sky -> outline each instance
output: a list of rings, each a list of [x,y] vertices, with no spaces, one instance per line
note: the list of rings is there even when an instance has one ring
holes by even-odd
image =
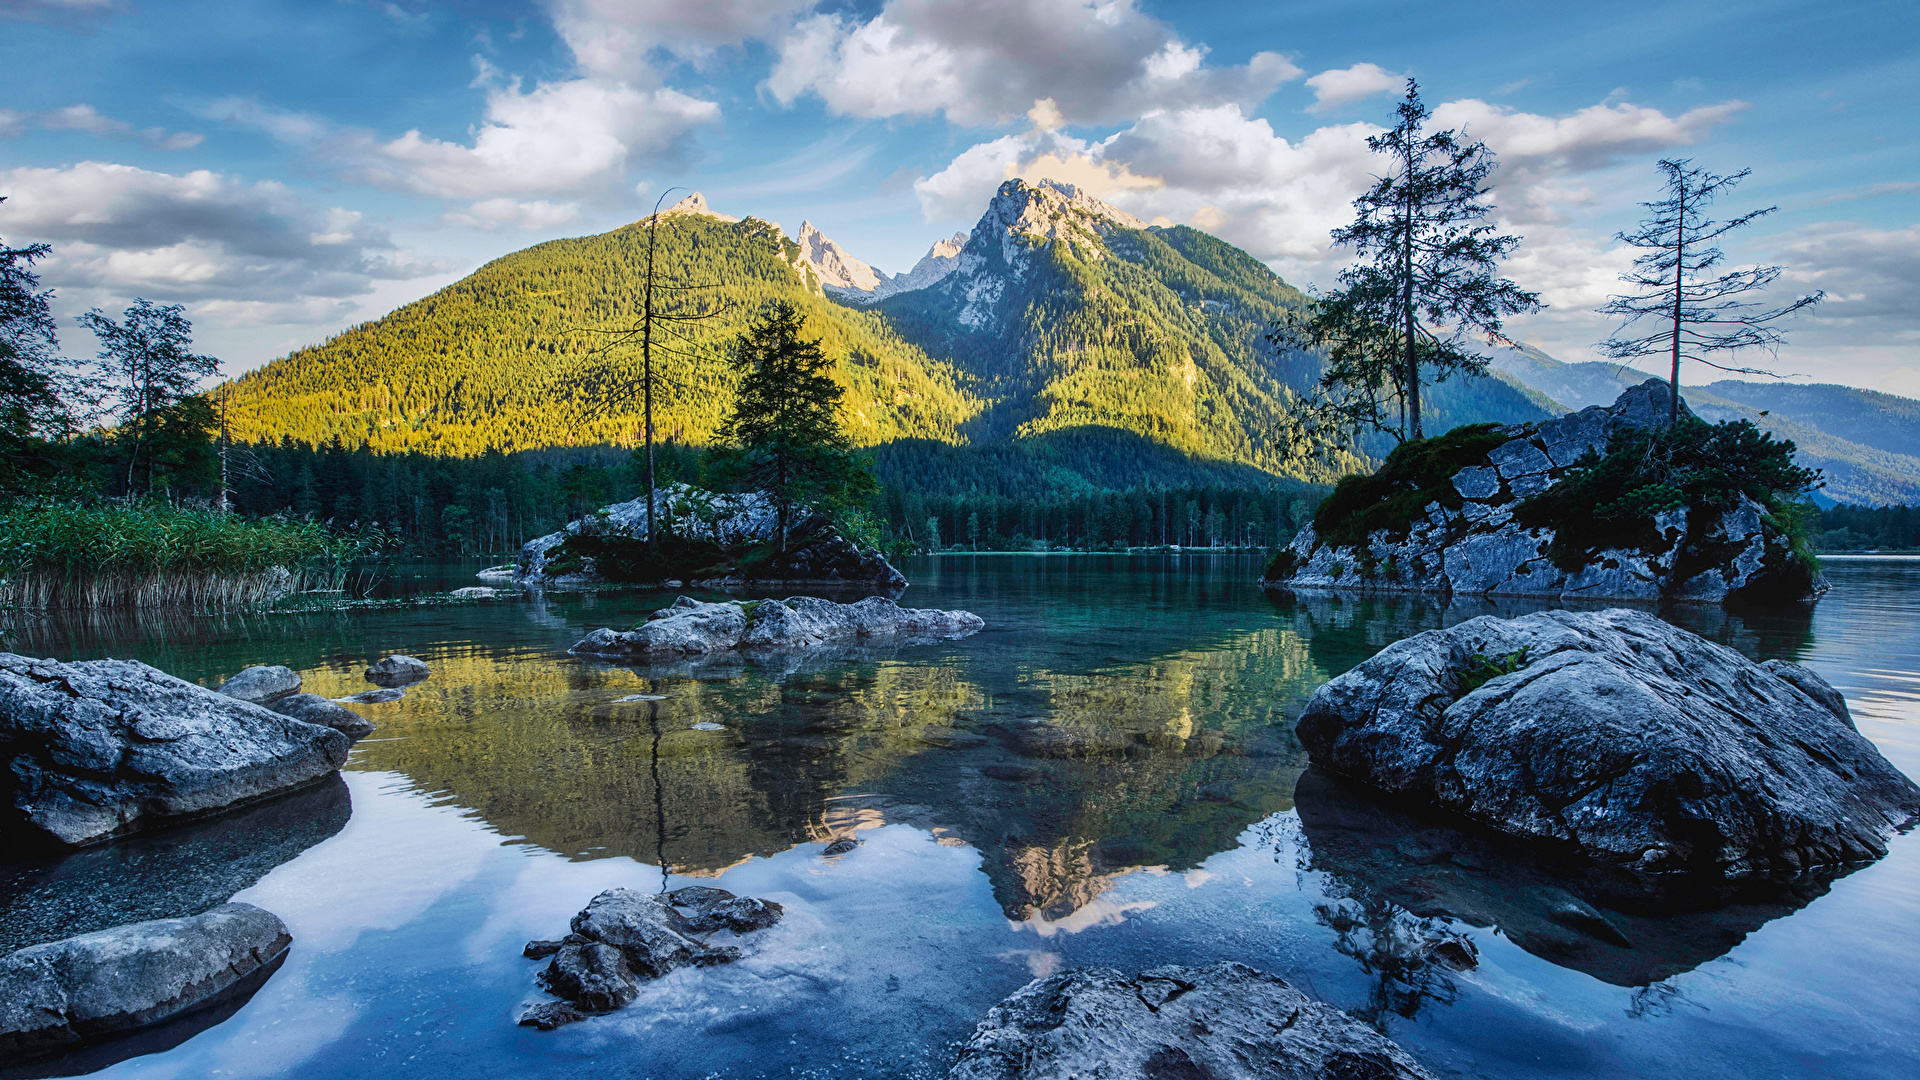
[[[1614,324],[1596,314],[1632,256],[1615,238],[1659,192],[1658,159],[1681,157],[1715,173],[1753,172],[1715,205],[1721,216],[1778,206],[1725,243],[1730,265],[1782,265],[1779,299],[1824,289],[1828,299],[1790,324],[1787,348],[1738,363],[1920,398],[1920,5],[1904,2],[1358,2],[1178,3],[1147,0],[681,0],[0,0],[0,242],[53,244],[43,267],[70,356],[95,348],[71,317],[141,298],[185,305],[199,346],[234,375],[432,292],[496,257],[547,239],[607,231],[696,189],[719,211],[774,220],[792,236],[804,219],[885,273],[905,271],[937,240],[970,227],[1008,176],[1067,180],[1147,220],[1196,226],[1240,246],[1300,287],[1329,287],[1350,256],[1328,240],[1381,162],[1364,140],[1387,124],[1408,76],[1418,80],[1435,120],[1492,148],[1497,223],[1524,240],[1502,269],[1549,305],[1508,328],[1565,361],[1589,360]],[[1696,366],[1688,382],[1722,377]]]

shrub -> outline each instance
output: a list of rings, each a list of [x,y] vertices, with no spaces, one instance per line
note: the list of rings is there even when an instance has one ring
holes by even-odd
[[[1462,468],[1483,464],[1489,451],[1529,430],[1488,423],[1463,426],[1435,438],[1405,441],[1391,453],[1375,474],[1344,477],[1314,514],[1314,528],[1321,542],[1338,546],[1360,546],[1372,532],[1385,528],[1394,538],[1404,538],[1429,504],[1436,502],[1455,510],[1464,503],[1450,480]]]
[[[1700,518],[1733,509],[1743,495],[1762,506],[1772,522],[1790,537],[1795,554],[1813,571],[1811,548],[1806,537],[1806,515],[1799,510],[1796,497],[1820,483],[1819,472],[1793,464],[1794,442],[1774,439],[1747,420],[1710,424],[1689,416],[1673,427],[1616,430],[1604,455],[1592,452],[1581,458],[1558,485],[1520,504],[1514,519],[1524,527],[1553,529],[1556,535],[1549,553],[1556,566],[1571,571],[1585,565],[1597,550],[1616,548],[1655,552],[1667,547],[1654,525],[1654,515],[1685,506],[1696,527]]]

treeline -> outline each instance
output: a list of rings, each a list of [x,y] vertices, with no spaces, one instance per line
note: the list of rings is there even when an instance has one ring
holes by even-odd
[[[287,442],[277,446],[236,447],[229,453],[230,503],[235,510],[252,517],[280,516],[324,522],[338,532],[382,537],[390,550],[414,554],[502,554],[606,504],[640,497],[645,493],[644,456],[607,447],[447,458],[415,453],[383,454],[334,446],[318,451]],[[1287,541],[1316,506],[1323,489],[1291,482],[1260,482],[1260,474],[1228,472],[1212,483],[1163,483],[1127,490],[1099,490],[1052,460],[1065,477],[1050,487],[1034,462],[1008,462],[1005,475],[976,468],[983,485],[955,484],[953,454],[897,454],[884,464],[880,493],[846,516],[865,539],[891,551],[1097,549],[1166,545],[1187,547],[1270,546]],[[700,448],[665,442],[656,451],[656,479],[712,487],[719,481],[714,464]],[[1002,485],[1007,479],[1032,481],[1030,489]]]
[[[1904,505],[1873,507],[1841,504],[1820,511],[1818,521],[1812,528],[1812,539],[1817,550],[1824,552],[1872,551],[1920,551],[1920,507]]]

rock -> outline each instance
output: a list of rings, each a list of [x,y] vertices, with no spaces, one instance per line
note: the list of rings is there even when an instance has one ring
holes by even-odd
[[[267,703],[273,711],[302,721],[331,728],[356,741],[375,731],[375,725],[363,716],[331,700],[315,694],[298,694]]]
[[[351,815],[351,797],[339,773],[333,773],[291,792],[169,828],[140,832],[76,850],[63,849],[24,861],[11,851],[0,877],[0,955],[32,945],[140,921],[197,915],[219,905],[311,847],[341,831]]]
[[[431,669],[426,663],[411,657],[397,654],[389,656],[369,667],[364,676],[367,680],[383,687],[399,687],[426,679],[431,676]]]
[[[278,961],[292,941],[279,918],[253,905],[230,902],[198,916],[136,923],[21,949],[0,960],[0,1060],[18,1060],[157,1023],[216,997],[257,970]]]
[[[1652,379],[1623,393],[1611,406],[1590,408],[1540,424],[1507,429],[1514,437],[1487,453],[1486,464],[1460,468],[1451,479],[1461,505],[1453,512],[1435,502],[1401,534],[1381,528],[1360,545],[1337,547],[1323,543],[1311,527],[1302,529],[1277,564],[1272,587],[1383,592],[1430,592],[1458,598],[1528,597],[1615,601],[1779,604],[1816,598],[1827,586],[1802,568],[1787,536],[1771,523],[1762,506],[1743,495],[1728,511],[1699,513],[1693,521],[1685,508],[1657,515],[1651,522],[1654,547],[1647,550],[1611,549],[1595,552],[1586,565],[1568,572],[1545,557],[1556,536],[1551,529],[1523,529],[1511,520],[1521,502],[1551,489],[1587,452],[1605,452],[1614,431],[1666,424],[1670,399],[1666,383]]]
[[[1448,919],[1490,929],[1542,959],[1618,986],[1639,987],[1665,980],[1723,956],[1761,925],[1804,908],[1851,868],[1704,881],[1696,875],[1646,874],[1600,865],[1574,855],[1562,857],[1434,811],[1421,814],[1362,784],[1333,777],[1316,767],[1302,774],[1293,795],[1310,868],[1333,876],[1332,894],[1353,898],[1343,909],[1361,906],[1369,923],[1404,925],[1392,917],[1401,909],[1421,919]],[[1409,970],[1409,963],[1461,969],[1452,934],[1428,941],[1412,935],[1388,934],[1352,942],[1363,951],[1353,954],[1373,970]]]
[[[660,896],[617,887],[597,895],[572,921],[571,929],[582,936],[619,949],[634,974],[644,978],[657,978],[684,964],[703,966],[729,962],[739,956],[737,948],[712,946],[691,937],[689,922]]]
[[[609,1012],[629,1004],[638,995],[638,985],[621,949],[606,944],[590,943],[582,945],[566,945],[559,949],[540,977],[543,986],[550,992],[589,1012]]]
[[[331,773],[345,761],[351,740],[340,732],[301,721],[173,677],[136,661],[100,660],[67,664],[0,653],[0,760],[10,760],[10,795],[13,808],[35,829],[68,846],[94,843],[126,830],[196,816],[298,787]]]
[[[754,562],[753,581],[776,584],[853,584],[902,589],[907,580],[876,551],[859,545],[839,531],[828,517],[801,506],[791,509],[784,551]],[[713,544],[722,551],[765,550],[777,532],[778,507],[768,492],[736,494],[706,492],[677,482],[660,486],[654,498],[663,524],[677,535]],[[605,580],[592,566],[567,567],[558,575],[550,568],[556,553],[569,538],[584,535],[637,542],[647,534],[648,504],[644,496],[628,502],[611,505],[570,523],[561,531],[534,539],[523,546],[514,574],[516,580],[536,584],[591,584]],[[743,583],[746,578],[730,574],[718,579],[725,583]]]
[[[1074,1077],[1152,1078],[1156,1080],[1303,1080],[1307,1078],[1430,1080],[1431,1075],[1390,1040],[1331,1006],[1314,1001],[1280,979],[1232,962],[1204,968],[1159,967],[1130,978],[1110,969],[1072,970],[1034,981],[991,1009],[948,1072],[949,1080],[1067,1080]]]
[[[1515,837],[1572,847],[1604,863],[1653,872],[1799,871],[1879,858],[1890,835],[1920,820],[1920,789],[1898,771],[1833,708],[1831,687],[1805,668],[1783,674],[1642,613],[1618,609],[1598,612],[1549,611],[1508,620],[1485,616],[1398,642],[1321,688],[1306,706],[1296,730],[1315,764],[1419,803],[1437,806]]]
[[[726,650],[810,649],[833,643],[879,638],[912,639],[954,638],[968,636],[985,626],[982,619],[968,612],[902,608],[884,597],[870,597],[853,604],[842,604],[803,595],[780,601],[702,603],[683,596],[637,629],[623,632],[608,628],[595,630],[569,650],[577,654],[618,658],[702,655]]]
[[[499,590],[486,586],[470,586],[453,590],[450,595],[457,599],[485,599],[497,597]]]
[[[782,906],[774,902],[750,897],[738,897],[725,890],[710,887],[692,886],[666,893],[667,902],[676,909],[683,909],[684,931],[704,934],[723,929],[742,934],[769,928],[780,920],[784,913]],[[856,840],[849,847],[858,845]]]
[[[243,701],[261,704],[298,692],[302,684],[301,676],[287,667],[275,665],[247,667],[220,685],[218,692]]]
[[[565,1002],[542,1002],[531,1007],[521,1015],[518,1021],[519,1026],[530,1026],[542,1031],[550,1031],[562,1026],[586,1019],[586,1015]]]
[[[396,688],[383,688],[349,695],[335,700],[342,703],[357,703],[361,704],[390,702],[404,698],[405,694],[404,690]]]
[[[484,581],[497,581],[511,583],[516,579],[516,566],[512,564],[505,564],[484,569],[476,574],[477,578]]]
[[[833,857],[845,854],[857,849],[861,842],[851,837],[842,837],[831,842],[822,850],[822,855],[826,857]]]
[[[721,889],[692,885],[661,896],[618,887],[596,895],[572,920],[572,932],[560,941],[537,940],[527,943],[522,954],[531,959],[554,958],[539,978],[545,988],[586,1012],[605,1012],[622,1007],[638,995],[637,980],[657,978],[683,965],[706,966],[734,961],[742,954],[737,947],[711,945],[691,935],[728,930],[740,935],[770,927],[783,916],[782,906],[771,901],[737,896]],[[577,1020],[553,1006],[535,1006],[519,1022],[546,1030]]]

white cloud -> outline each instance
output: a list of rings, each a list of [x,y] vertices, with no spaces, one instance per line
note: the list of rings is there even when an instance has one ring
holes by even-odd
[[[205,169],[176,175],[115,164],[87,162],[60,168],[18,168],[0,173],[0,230],[16,241],[51,241],[55,252],[44,266],[46,282],[59,288],[65,302],[89,304],[141,296],[167,303],[330,310],[370,290],[376,280],[414,277],[437,269],[421,263],[352,211],[309,208],[284,186],[269,182],[249,184]]]
[[[1298,139],[1287,139],[1234,104],[1149,111],[1123,131],[1097,143],[1076,140],[1037,122],[1032,130],[975,145],[915,185],[926,217],[942,223],[969,220],[979,213],[997,185],[1009,176],[1066,178],[1144,219],[1195,225],[1242,247],[1297,283],[1328,284],[1349,255],[1331,246],[1329,231],[1352,220],[1352,202],[1382,166],[1364,140],[1381,129],[1365,122],[1323,126]],[[1596,195],[1596,175],[1636,158],[1697,142],[1745,106],[1734,101],[1673,116],[1629,103],[1603,103],[1560,117],[1530,115],[1468,99],[1436,108],[1435,124],[1467,127],[1470,136],[1486,140],[1501,160],[1494,196],[1502,226],[1526,237],[1507,272],[1555,307],[1540,326],[1559,320],[1588,334],[1598,325],[1589,312],[1614,289],[1629,256],[1580,222],[1602,207],[1625,203],[1621,195]]]
[[[170,132],[160,127],[137,129],[132,124],[105,116],[89,105],[78,104],[34,114],[0,110],[0,137],[10,137],[24,134],[30,121],[36,121],[43,129],[58,131],[79,131],[105,138],[138,139],[154,149],[166,151],[186,150],[198,146],[204,139],[203,135],[191,132]]]
[[[571,222],[579,216],[580,206],[577,202],[555,203],[543,200],[521,202],[508,198],[492,198],[473,203],[463,210],[442,214],[442,220],[448,223],[489,230],[509,228],[531,231],[547,230]]]
[[[1207,66],[1204,46],[1188,46],[1165,24],[1139,11],[1131,0],[978,0],[964,5],[931,0],[889,0],[877,15],[865,21],[836,14],[816,15],[796,23],[777,43],[778,60],[763,87],[776,101],[788,106],[806,94],[817,95],[836,113],[867,118],[941,115],[964,126],[996,123],[1026,113],[1038,100],[1051,99],[1063,123],[1092,124],[1136,117],[1149,110],[1235,103],[1250,107],[1300,71],[1282,55],[1259,52],[1243,67]]]
[[[1316,101],[1305,110],[1311,113],[1325,112],[1379,93],[1400,89],[1404,84],[1404,76],[1390,72],[1373,63],[1360,63],[1344,69],[1329,69],[1305,80],[1305,84],[1315,92]]]
[[[814,5],[814,0],[712,0],[690,3],[680,0],[550,0],[548,7],[553,24],[585,73],[649,85],[654,79],[648,55],[657,49],[694,62],[705,61],[721,48],[739,46],[752,38],[770,39]]]
[[[384,142],[364,130],[338,129],[319,117],[282,111],[245,99],[220,100],[207,111],[210,117],[250,126],[304,149],[348,180],[450,200],[472,200],[472,205],[446,219],[491,228],[509,224],[528,229],[563,223],[577,215],[582,201],[610,204],[630,191],[629,173],[640,167],[684,162],[694,153],[697,130],[720,121],[720,107],[669,88],[641,89],[620,81],[595,77],[540,83],[530,90],[502,78],[482,60],[476,84],[487,88],[486,112],[468,141],[441,140],[414,130]]]

